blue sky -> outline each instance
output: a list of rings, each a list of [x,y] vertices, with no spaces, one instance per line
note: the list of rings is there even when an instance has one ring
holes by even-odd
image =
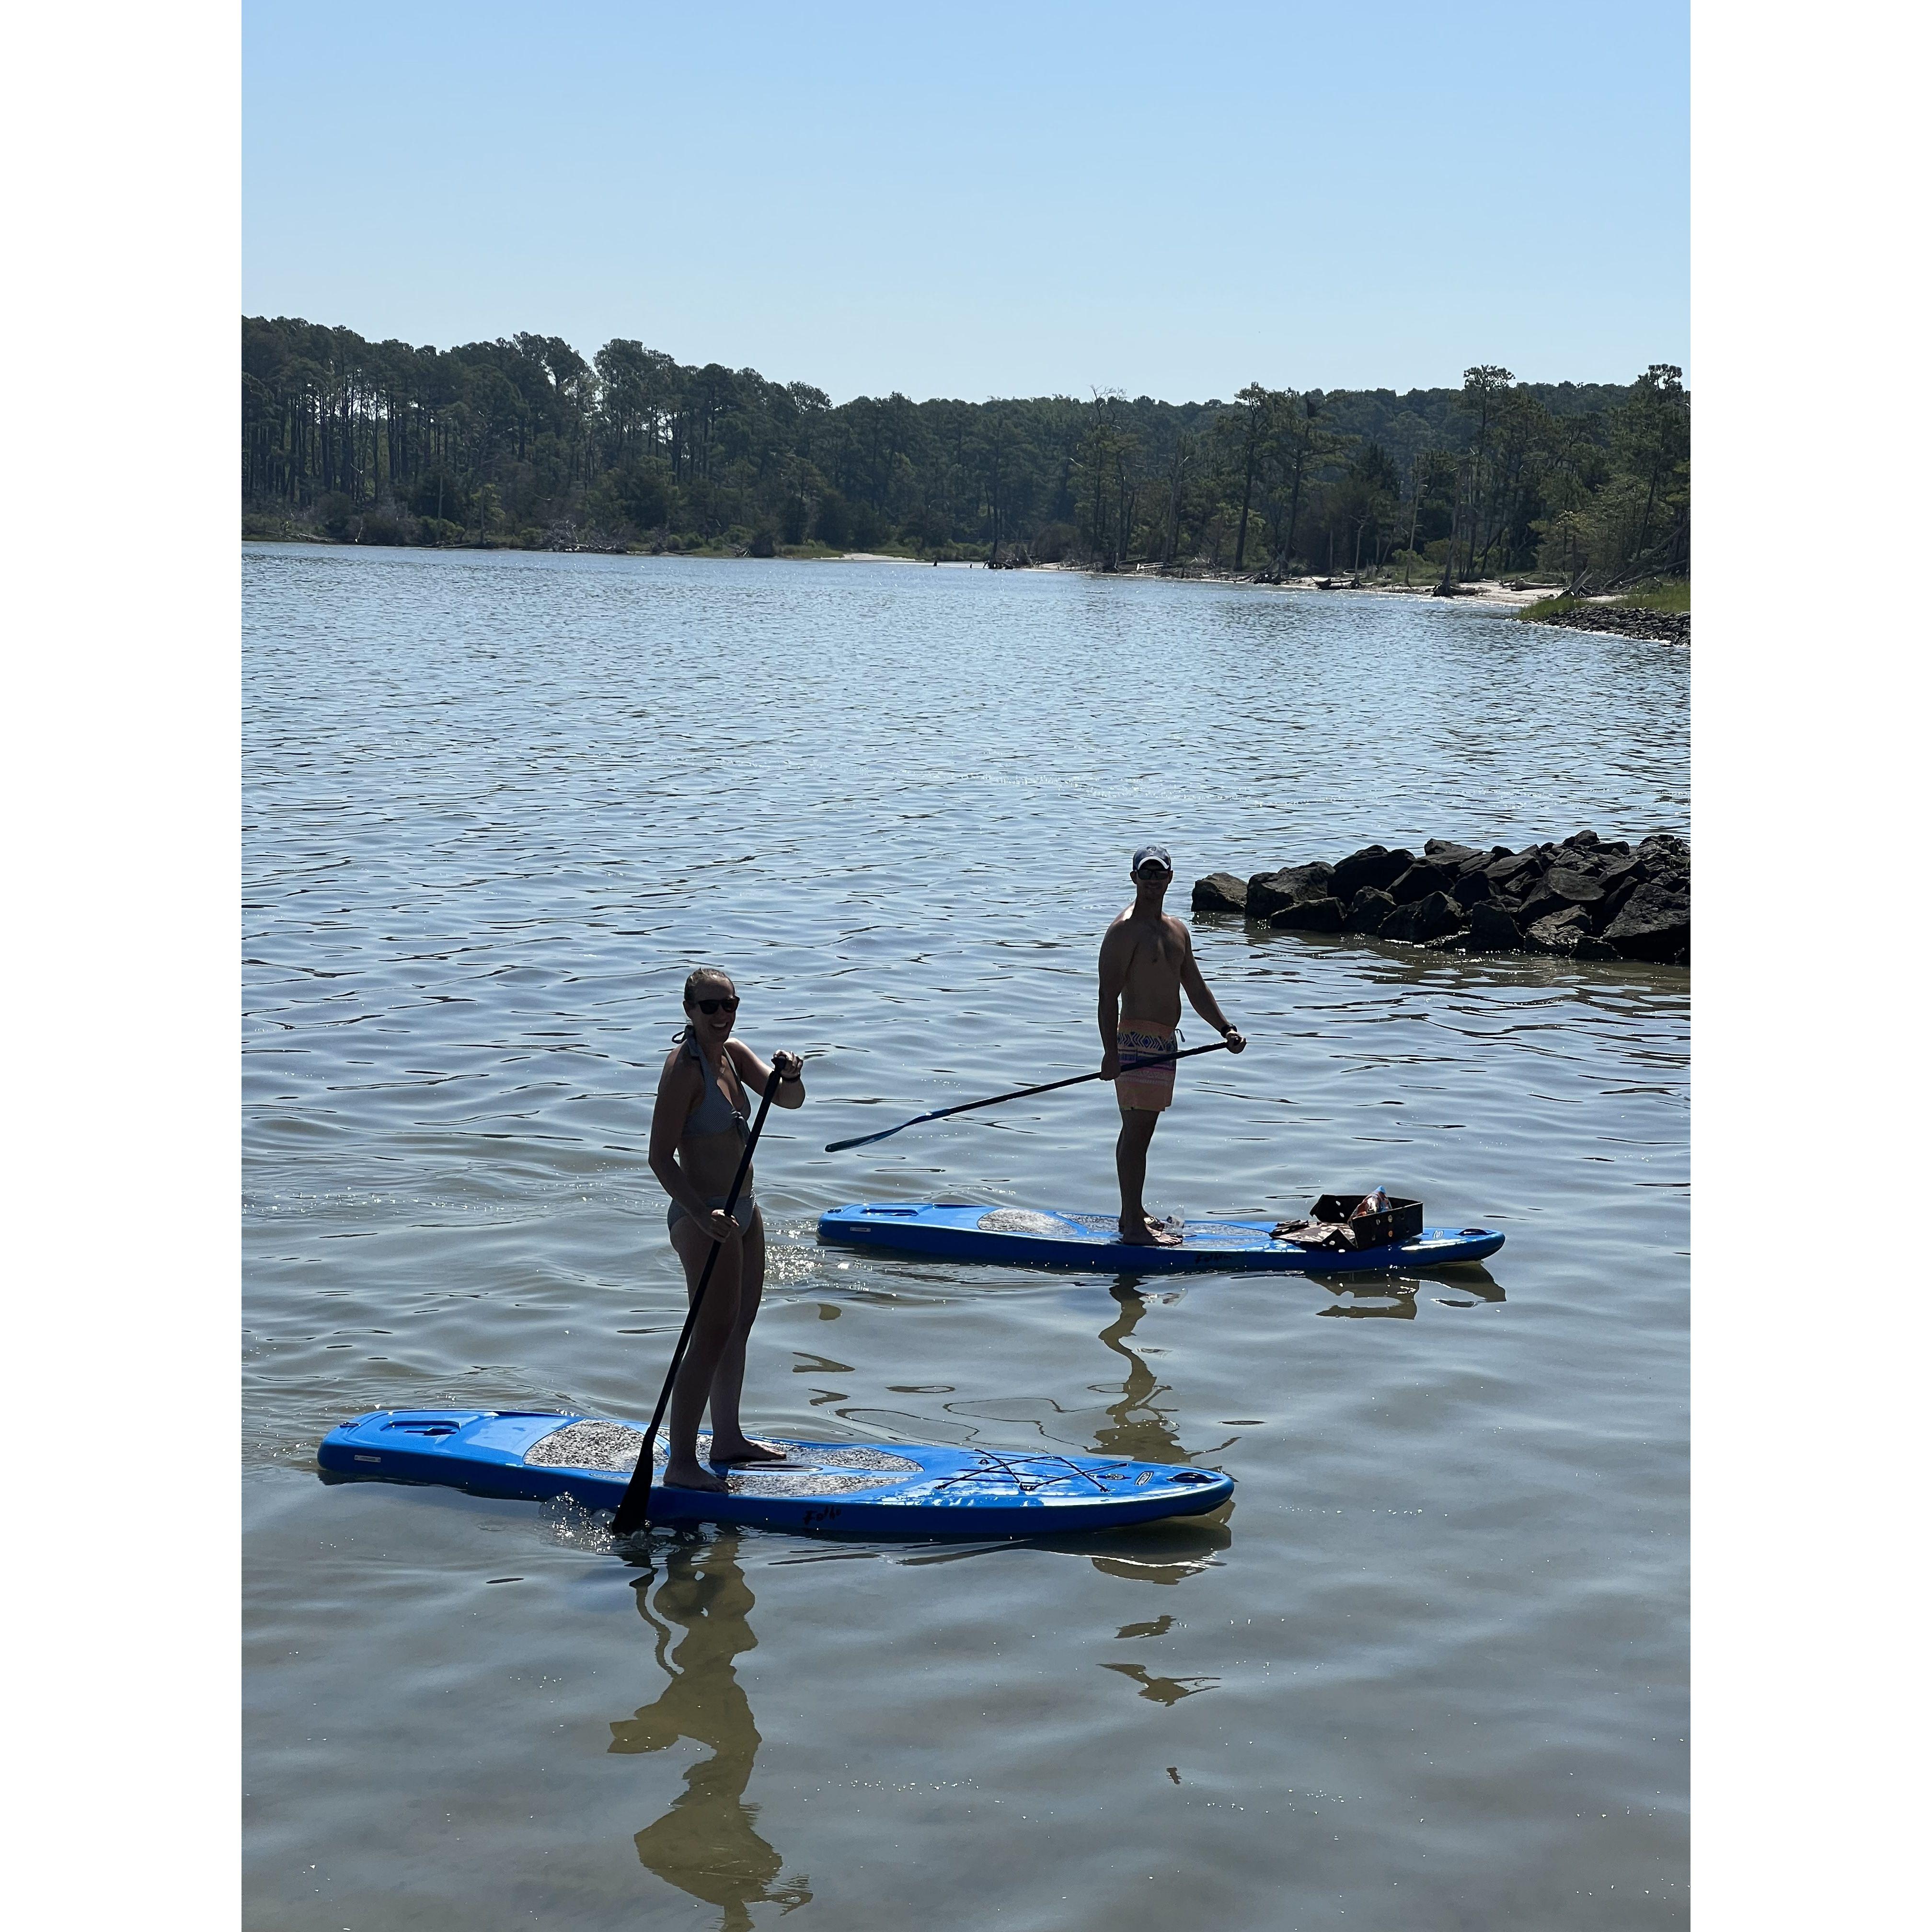
[[[1251,379],[1304,388],[1450,385],[1478,361],[1535,380],[1626,380],[1652,361],[1688,364],[1688,40],[1684,4],[1300,5],[678,6],[247,3],[244,18],[244,308],[441,345],[528,330],[566,337],[587,354],[613,335],[850,395],[1085,394],[1096,386],[1178,400],[1226,395]]]

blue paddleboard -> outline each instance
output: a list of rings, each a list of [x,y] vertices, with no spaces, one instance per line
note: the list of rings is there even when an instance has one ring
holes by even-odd
[[[648,1510],[651,1522],[735,1522],[771,1528],[938,1538],[1058,1535],[1211,1511],[1230,1499],[1234,1480],[1220,1472],[1123,1458],[883,1442],[807,1442],[767,1436],[759,1439],[788,1452],[785,1462],[718,1468],[731,1485],[727,1494],[653,1485]],[[556,1412],[386,1410],[362,1415],[330,1431],[317,1454],[322,1469],[339,1476],[445,1485],[485,1495],[538,1500],[568,1495],[592,1510],[616,1509],[635,1465],[644,1432],[634,1423]]]
[[[850,1204],[826,1212],[818,1223],[821,1242],[892,1250],[950,1260],[1138,1274],[1163,1271],[1273,1271],[1328,1274],[1367,1270],[1417,1271],[1480,1262],[1504,1245],[1502,1232],[1483,1228],[1430,1228],[1402,1242],[1360,1251],[1308,1250],[1273,1236],[1274,1220],[1213,1220],[1185,1221],[1180,1246],[1129,1245],[1120,1241],[1117,1216],[951,1204],[890,1203]]]

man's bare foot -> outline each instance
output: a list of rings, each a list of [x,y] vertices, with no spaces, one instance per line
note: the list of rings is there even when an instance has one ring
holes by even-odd
[[[663,1485],[713,1492],[729,1492],[729,1481],[693,1460],[674,1457],[668,1461],[660,1480]]]
[[[1120,1221],[1120,1238],[1124,1244],[1167,1246],[1182,1245],[1182,1237],[1160,1225],[1142,1218],[1136,1220],[1124,1216]]]
[[[789,1452],[766,1445],[746,1437],[735,1442],[728,1442],[721,1448],[715,1437],[710,1459],[713,1465],[733,1465],[762,1461],[788,1461]]]

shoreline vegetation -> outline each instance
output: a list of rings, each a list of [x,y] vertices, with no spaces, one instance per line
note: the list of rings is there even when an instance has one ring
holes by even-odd
[[[1575,623],[1582,601],[1689,575],[1689,398],[1676,368],[1654,364],[1628,385],[1527,382],[1496,364],[1471,368],[1458,389],[1304,391],[1250,383],[1231,400],[1175,404],[1097,388],[1090,396],[915,402],[898,393],[834,405],[823,391],[716,364],[686,367],[638,342],[614,339],[587,360],[561,339],[526,334],[438,351],[293,319],[242,320],[242,535],[247,539],[374,545],[829,560],[858,556],[1000,568],[1052,566],[1313,587],[1518,598],[1559,592],[1544,621]]]
[[[1539,598],[1516,614],[1524,621],[1688,645],[1690,640],[1690,585],[1688,578],[1614,598],[1588,598],[1566,595]]]

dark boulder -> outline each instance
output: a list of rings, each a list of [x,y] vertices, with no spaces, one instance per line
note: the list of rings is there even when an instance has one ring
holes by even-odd
[[[1344,930],[1371,937],[1380,934],[1387,920],[1396,910],[1394,902],[1387,892],[1366,886],[1356,894],[1349,905],[1345,918]]]
[[[1453,842],[1431,838],[1424,843],[1424,857],[1455,870],[1462,869],[1471,860],[1486,864],[1492,855]]]
[[[1192,888],[1191,908],[1195,913],[1239,914],[1245,909],[1248,896],[1248,886],[1234,875],[1218,872],[1196,881]]]
[[[1574,954],[1580,940],[1592,937],[1588,914],[1581,907],[1571,905],[1537,920],[1527,929],[1525,938],[1530,950],[1556,954]]]
[[[1562,848],[1576,851],[1592,851],[1600,847],[1602,842],[1593,830],[1585,830],[1574,834],[1562,842]]]
[[[1447,892],[1456,882],[1456,874],[1452,868],[1422,860],[1412,865],[1387,889],[1398,905],[1417,901],[1433,892]]]
[[[1477,905],[1472,913],[1467,938],[1468,950],[1486,951],[1513,951],[1522,950],[1522,936],[1515,922],[1498,906],[1487,903]]]
[[[1636,848],[1637,853],[1659,864],[1672,864],[1688,868],[1691,855],[1687,842],[1674,835],[1659,831],[1646,838]]]
[[[1518,920],[1520,924],[1528,924],[1524,910],[1528,904],[1543,897],[1540,878],[1535,874],[1526,874],[1492,891],[1491,898]],[[1545,911],[1553,908],[1545,907],[1541,909]]]
[[[1477,870],[1464,872],[1456,881],[1451,890],[1451,896],[1466,909],[1487,902],[1492,898],[1492,888],[1490,880],[1484,871]]]
[[[1632,894],[1651,874],[1646,862],[1637,858],[1616,863],[1597,881],[1603,890],[1603,898],[1590,908],[1599,931],[1616,917]]]
[[[1275,913],[1300,903],[1330,896],[1334,868],[1321,861],[1252,876],[1247,882],[1245,910],[1250,920],[1269,920]]]
[[[1542,855],[1532,848],[1494,861],[1484,871],[1492,886],[1505,893],[1520,892],[1528,884],[1540,876],[1545,866]]]
[[[1577,938],[1573,956],[1580,960],[1612,960],[1620,957],[1615,946],[1609,942],[1597,936],[1586,934]]]
[[[1378,844],[1367,847],[1348,856],[1334,868],[1332,886],[1336,896],[1349,902],[1364,887],[1386,890],[1414,862],[1414,854],[1403,848],[1391,850]]]
[[[1554,866],[1522,903],[1518,912],[1519,922],[1527,929],[1542,920],[1570,908],[1592,908],[1604,896],[1600,883],[1572,868]]]
[[[1551,868],[1540,883],[1543,892],[1556,895],[1570,904],[1589,905],[1603,896],[1603,887],[1598,878],[1588,872],[1577,867],[1557,866]]]
[[[1462,910],[1444,893],[1437,891],[1406,904],[1398,904],[1384,922],[1378,936],[1384,939],[1419,944],[1456,930],[1465,921]]]
[[[1342,931],[1346,910],[1340,902],[1330,896],[1298,902],[1274,912],[1268,920],[1271,928],[1316,932],[1338,932]]]
[[[1601,935],[1624,958],[1664,964],[1688,956],[1690,938],[1690,896],[1688,874],[1675,874],[1646,880],[1631,893],[1616,917],[1604,927]]]
[[[1552,868],[1570,871],[1592,878],[1598,878],[1618,862],[1616,858],[1604,852],[1600,848],[1576,850],[1559,848],[1552,856]]]

